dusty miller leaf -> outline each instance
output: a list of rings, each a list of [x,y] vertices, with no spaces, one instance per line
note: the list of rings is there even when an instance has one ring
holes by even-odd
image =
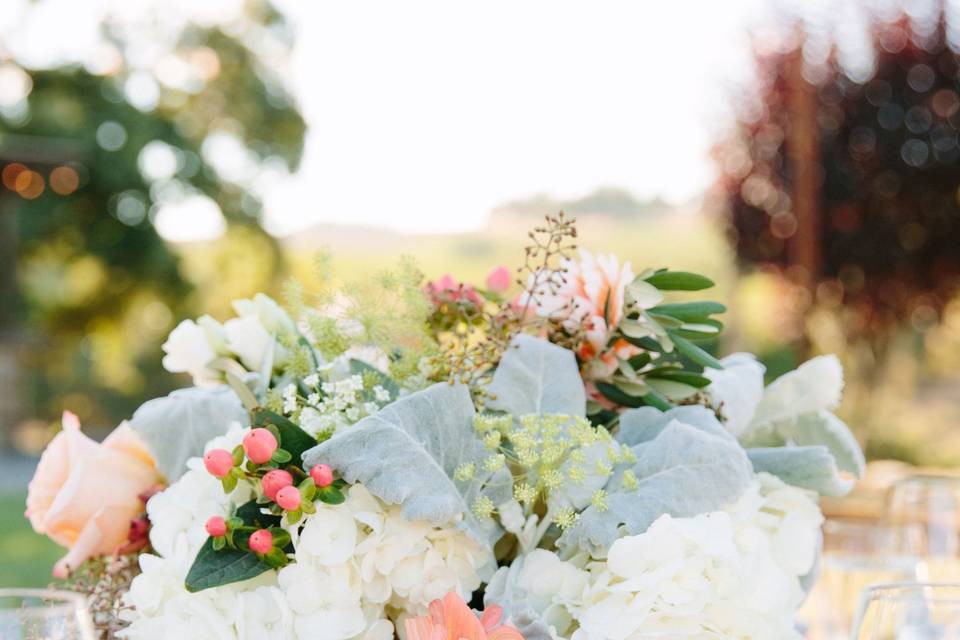
[[[625,411],[621,414],[619,430],[616,435],[617,441],[632,447],[655,438],[674,420],[696,427],[719,437],[731,437],[712,412],[704,407],[696,405],[674,407],[667,411],[661,411],[652,407],[643,407]]]
[[[146,443],[168,483],[173,483],[187,470],[186,463],[190,458],[204,455],[204,446],[210,440],[227,432],[230,425],[235,422],[246,424],[249,418],[237,395],[227,386],[212,387],[193,387],[175,391],[167,396],[148,401],[136,410],[129,422],[130,426]]]
[[[509,472],[504,468],[492,473],[483,471],[483,461],[490,455],[473,429],[474,407],[466,386],[438,383],[424,390],[402,398],[306,452],[303,457],[306,466],[323,463],[333,466],[348,483],[361,482],[376,496],[388,503],[402,505],[402,512],[409,520],[424,519],[441,526],[463,515],[465,529],[478,540],[489,544],[496,533],[494,522],[480,522],[471,513],[472,504],[480,494],[488,496],[496,506],[510,499],[512,488]],[[470,482],[460,482],[453,480],[456,469],[467,462],[476,464],[476,474]]]
[[[620,535],[621,525],[630,536],[642,533],[661,515],[668,514],[677,517],[690,517],[706,512],[720,509],[737,499],[748,487],[754,474],[744,450],[728,433],[715,433],[715,427],[705,429],[675,420],[670,421],[653,439],[631,447],[638,460],[632,469],[639,481],[637,490],[629,491],[617,486],[619,474],[613,479],[615,484],[610,486],[607,509],[590,506],[582,513],[578,524],[564,533],[557,544],[564,548],[577,547],[590,552],[596,557],[604,557],[609,547]]]
[[[802,446],[822,445],[827,447],[834,458],[839,469],[861,477],[865,471],[865,458],[859,444],[845,423],[828,411],[822,410],[816,413],[805,414],[786,424],[778,426],[777,432],[791,443]]]
[[[834,457],[824,445],[811,446],[763,448],[754,448],[746,450],[755,472],[766,472],[776,476],[788,484],[812,490],[827,496],[842,496],[848,494],[853,485],[853,480],[841,477]]]
[[[487,403],[490,409],[504,411],[515,416],[531,414],[564,414],[584,417],[586,408],[586,396],[584,386],[573,352],[553,344],[543,339],[520,333],[515,337],[494,374],[489,390],[496,398]]]

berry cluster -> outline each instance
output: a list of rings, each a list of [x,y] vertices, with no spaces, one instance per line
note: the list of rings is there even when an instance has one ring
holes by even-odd
[[[286,518],[289,524],[297,523],[305,514],[316,513],[315,500],[337,505],[345,500],[340,488],[344,481],[335,481],[333,471],[328,465],[318,464],[306,471],[291,462],[293,458],[291,453],[281,448],[279,434],[271,425],[248,431],[241,444],[230,451],[223,449],[212,449],[204,455],[204,466],[209,473],[220,480],[226,493],[232,492],[241,480],[259,486],[262,497],[257,503],[265,513]],[[227,518],[212,516],[206,523],[206,531],[211,537],[214,551],[226,547],[252,551],[271,566],[284,566],[288,561],[284,549],[290,542],[289,532],[278,526],[269,528],[254,526],[237,516]]]

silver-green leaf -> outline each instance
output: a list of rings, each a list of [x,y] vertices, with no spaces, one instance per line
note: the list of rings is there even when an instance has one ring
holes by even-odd
[[[833,456],[839,469],[861,477],[865,471],[865,457],[856,439],[846,424],[836,416],[828,411],[822,410],[815,413],[805,414],[783,425],[778,425],[777,432],[789,442],[798,446],[824,445]]]
[[[584,416],[586,408],[586,396],[583,382],[573,352],[553,344],[543,339],[520,333],[515,338],[501,360],[488,389],[495,398],[487,403],[489,409],[505,411],[515,416],[551,413]]]
[[[498,532],[493,521],[480,521],[471,514],[472,503],[481,495],[488,496],[496,506],[510,499],[512,486],[509,473],[504,467],[492,473],[484,470],[483,462],[490,455],[475,432],[473,422],[475,412],[467,386],[438,383],[426,389],[402,398],[304,453],[303,460],[308,467],[320,463],[331,465],[349,483],[362,482],[370,492],[390,504],[400,504],[405,517],[411,520],[424,519],[440,526],[462,517],[465,529],[478,540],[489,544]],[[461,482],[454,479],[455,472],[462,465],[474,463],[476,471],[472,480]]]
[[[592,505],[583,512],[577,525],[565,532],[557,544],[564,548],[576,547],[590,552],[596,557],[603,557],[609,547],[621,534],[622,526],[630,536],[642,533],[661,515],[668,514],[677,517],[688,517],[722,508],[737,499],[748,487],[753,476],[750,462],[741,446],[717,424],[707,430],[675,419],[665,425],[655,437],[631,448],[638,460],[631,468],[640,482],[634,491],[619,486],[621,475],[617,473],[608,488],[609,494],[606,507],[602,508]]]
[[[187,469],[186,463],[190,458],[204,455],[204,447],[210,440],[227,432],[232,423],[248,424],[248,417],[240,400],[230,387],[223,385],[214,387],[193,387],[175,391],[167,396],[148,401],[136,410],[129,422],[130,426],[146,443],[168,483],[174,483]]]
[[[786,483],[815,491],[823,495],[836,497],[846,495],[852,488],[854,480],[841,477],[834,457],[825,446],[816,446],[756,448],[746,450],[755,472],[766,472],[777,476]]]

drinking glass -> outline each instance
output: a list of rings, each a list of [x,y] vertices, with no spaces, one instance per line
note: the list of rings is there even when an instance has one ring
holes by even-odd
[[[851,640],[960,640],[960,583],[893,583],[871,586],[864,590],[852,632]]]
[[[888,524],[895,525],[898,537],[896,548],[915,559],[917,579],[923,582],[960,582],[960,478],[947,476],[918,475],[902,479],[893,484],[888,491],[885,507],[884,519]]]
[[[94,640],[93,626],[86,607],[86,600],[79,594],[75,593],[36,589],[0,589],[0,637],[4,640]]]
[[[806,628],[806,640],[847,640],[862,590],[870,584],[915,580],[913,559],[899,555],[895,548],[899,535],[894,526],[872,520],[842,519],[828,519],[823,526],[823,551],[819,568],[819,575],[798,616]]]

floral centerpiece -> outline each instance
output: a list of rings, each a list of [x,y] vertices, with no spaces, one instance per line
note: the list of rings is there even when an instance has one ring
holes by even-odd
[[[28,514],[34,527],[70,549],[54,570],[59,577],[90,575],[101,630],[125,638],[431,639],[443,637],[608,640],[648,637],[798,639],[794,616],[815,574],[821,519],[817,494],[842,495],[863,468],[863,456],[847,428],[831,411],[840,401],[843,374],[835,357],[819,357],[765,386],[763,365],[746,353],[718,360],[699,344],[720,334],[723,305],[707,301],[666,301],[673,291],[699,291],[713,285],[705,276],[666,270],[633,271],[630,263],[576,249],[574,223],[560,215],[532,233],[513,296],[510,271],[497,267],[482,286],[459,283],[448,276],[426,285],[409,262],[366,283],[308,293],[291,285],[286,311],[265,295],[235,302],[236,316],[221,323],[207,316],[179,324],[164,345],[166,369],[191,375],[195,385],[147,403],[101,445],[86,438],[72,415],[44,455],[29,491]]]

